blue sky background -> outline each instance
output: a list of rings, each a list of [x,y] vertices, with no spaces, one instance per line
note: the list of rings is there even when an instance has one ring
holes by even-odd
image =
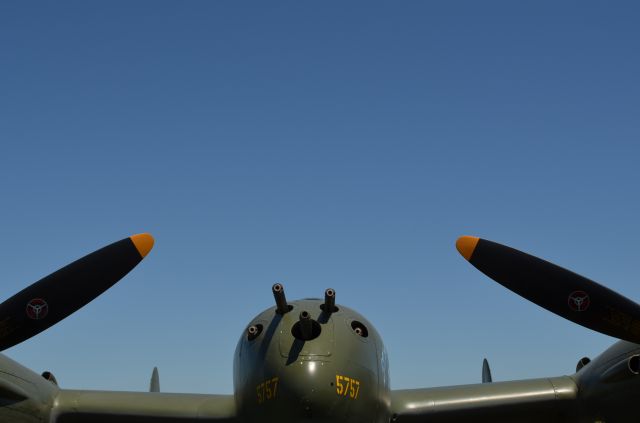
[[[221,2],[2,2],[0,8],[0,275],[5,298],[78,257],[130,234],[147,231],[157,238],[151,255],[118,285],[62,323],[5,353],[37,371],[52,370],[64,388],[146,390],[152,367],[159,366],[163,391],[231,393],[232,355],[240,333],[253,315],[272,305],[271,284],[283,281],[289,299],[321,295],[326,287],[336,288],[338,302],[359,310],[376,325],[389,349],[393,388],[479,383],[482,357],[488,357],[496,380],[571,374],[579,357],[597,355],[614,340],[558,318],[488,280],[464,261],[453,247],[459,234],[479,235],[533,253],[601,282],[637,301],[640,297],[637,270],[639,227],[640,43],[639,8],[636,2],[388,2],[257,3]]]

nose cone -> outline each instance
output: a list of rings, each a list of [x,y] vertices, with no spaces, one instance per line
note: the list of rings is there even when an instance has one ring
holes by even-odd
[[[279,410],[280,417],[284,417],[283,413],[290,414],[282,421],[297,421],[310,419],[319,422],[332,422],[343,421],[347,413],[340,403],[336,401],[337,397],[335,387],[335,368],[329,361],[299,361],[288,366],[282,371],[281,390],[278,396]]]
[[[236,400],[240,420],[246,423],[252,423],[276,421],[282,423],[318,422],[334,423],[373,422],[388,421],[379,393],[378,362],[376,351],[377,334],[370,325],[369,337],[357,333],[352,323],[366,320],[344,306],[330,314],[323,313],[321,300],[301,300],[290,303],[292,310],[285,314],[277,314],[273,309],[267,310],[253,320],[252,325],[262,325],[263,329],[260,335],[251,340],[244,334],[237,350],[234,374]],[[305,336],[302,329],[299,334],[297,328],[308,315],[318,327],[311,326],[311,336]]]
[[[370,371],[351,362],[345,361],[341,363],[334,361],[311,360],[294,362],[281,371],[277,396],[269,408],[269,417],[281,422],[298,422],[309,421],[325,423],[357,422],[374,422],[379,411],[379,399],[376,394],[375,378]]]

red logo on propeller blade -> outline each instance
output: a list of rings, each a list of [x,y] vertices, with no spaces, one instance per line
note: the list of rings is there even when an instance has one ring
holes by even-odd
[[[579,290],[571,293],[568,298],[568,305],[571,310],[579,312],[586,311],[590,304],[590,298],[588,294],[584,291]]]
[[[39,320],[43,319],[47,316],[48,312],[48,305],[46,301],[40,298],[34,298],[27,303],[26,308],[26,313],[29,318],[33,320]]]

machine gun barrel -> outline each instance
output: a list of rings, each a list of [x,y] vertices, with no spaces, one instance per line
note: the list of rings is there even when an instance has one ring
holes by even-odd
[[[301,336],[303,340],[309,340],[313,338],[313,326],[312,328],[313,323],[309,312],[305,310],[301,311],[299,316],[300,330]]]
[[[275,310],[281,315],[285,314],[290,310],[285,297],[284,289],[283,284],[277,283],[273,285],[272,290],[275,300],[277,309]]]
[[[335,306],[335,290],[331,288],[329,288],[325,290],[325,297],[324,301],[323,310],[325,313],[330,314],[335,311],[336,311]]]

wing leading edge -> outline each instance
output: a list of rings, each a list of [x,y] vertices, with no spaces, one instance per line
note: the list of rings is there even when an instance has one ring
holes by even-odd
[[[554,422],[567,421],[567,418],[575,415],[578,389],[572,377],[562,377],[456,386],[439,388],[396,390],[391,393],[392,422],[397,423],[456,422],[514,422]]]
[[[204,422],[237,423],[234,399],[233,395],[213,395],[124,392],[67,390],[61,390],[55,400],[50,422],[59,423],[84,423],[89,421],[93,423],[185,423]]]

